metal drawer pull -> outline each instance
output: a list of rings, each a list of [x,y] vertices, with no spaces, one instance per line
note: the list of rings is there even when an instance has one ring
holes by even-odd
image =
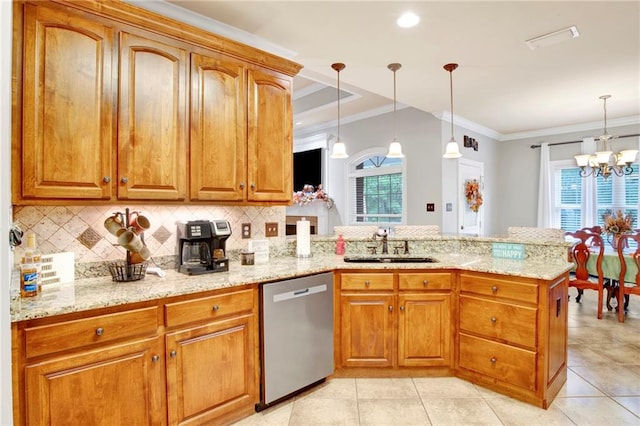
[[[104,334],[104,329],[102,327],[98,327],[95,331],[95,334],[98,336],[100,336]]]
[[[498,291],[498,287],[494,285],[493,287],[492,285],[492,289],[491,287],[492,292],[496,293]]]
[[[492,357],[490,360],[491,363],[494,364],[497,362],[497,358],[496,357]]]
[[[491,317],[491,322],[495,324],[497,322],[497,318],[495,317]]]
[[[173,358],[174,358],[178,355],[177,354],[176,350],[172,350],[170,353],[170,357]]]
[[[159,361],[159,357],[156,353],[156,355],[153,355],[152,359],[152,363],[153,361],[154,363]]]
[[[423,280],[423,285],[426,286],[428,285],[428,280]]]
[[[219,310],[219,306],[217,305],[215,305],[211,308],[213,309],[211,310],[215,312]]]
[[[369,287],[370,283],[370,282],[371,281],[367,280],[364,282],[365,286],[365,287]]]

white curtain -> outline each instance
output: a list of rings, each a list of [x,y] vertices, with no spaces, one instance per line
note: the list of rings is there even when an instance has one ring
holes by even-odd
[[[541,143],[540,160],[539,186],[538,197],[537,227],[544,228],[550,228],[554,227],[553,220],[553,200],[551,200],[552,188],[551,189],[552,180],[550,175],[549,152],[549,147],[548,143]]]
[[[597,211],[596,204],[596,189],[595,180],[593,177],[583,178],[582,209],[583,213],[582,217],[584,221],[582,224],[583,227],[596,225],[597,221],[596,212]],[[593,137],[584,138],[581,147],[581,154],[593,154],[596,150],[596,143]]]

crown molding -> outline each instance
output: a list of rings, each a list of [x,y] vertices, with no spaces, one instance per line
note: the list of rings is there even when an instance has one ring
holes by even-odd
[[[465,118],[454,114],[454,124],[456,125],[483,135],[496,140],[501,140],[502,135],[499,133],[487,127],[481,125]],[[450,111],[441,111],[431,113],[437,118],[442,121],[451,123],[451,115]]]
[[[127,3],[176,20],[244,44],[290,60],[298,56],[298,52],[291,50],[250,33],[213,19],[188,10],[174,4],[161,0],[121,0]]]
[[[568,133],[577,133],[586,131],[601,130],[603,129],[603,121],[596,121],[594,122],[590,122],[572,125],[556,127],[531,131],[513,133],[504,135],[501,135],[500,141],[506,141],[530,138],[549,136]],[[607,120],[607,124],[608,130],[618,127],[633,125],[640,125],[640,116],[631,116],[629,117],[625,117]]]

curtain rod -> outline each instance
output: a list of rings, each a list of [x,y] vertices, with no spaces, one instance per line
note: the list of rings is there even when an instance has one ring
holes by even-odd
[[[548,145],[550,146],[563,145],[569,144],[580,143],[583,141],[581,140],[574,140],[576,141],[572,141],[553,143],[549,143]],[[640,134],[632,134],[628,135],[623,135],[616,138],[617,139],[633,137],[636,137],[640,136]],[[530,146],[531,149],[533,149],[541,147],[541,145],[539,144],[535,144]]]

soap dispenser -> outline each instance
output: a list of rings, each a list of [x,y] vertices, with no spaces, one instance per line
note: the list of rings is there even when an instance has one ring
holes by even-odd
[[[336,254],[340,255],[344,255],[345,253],[345,242],[343,238],[342,234],[340,234],[336,242]]]

